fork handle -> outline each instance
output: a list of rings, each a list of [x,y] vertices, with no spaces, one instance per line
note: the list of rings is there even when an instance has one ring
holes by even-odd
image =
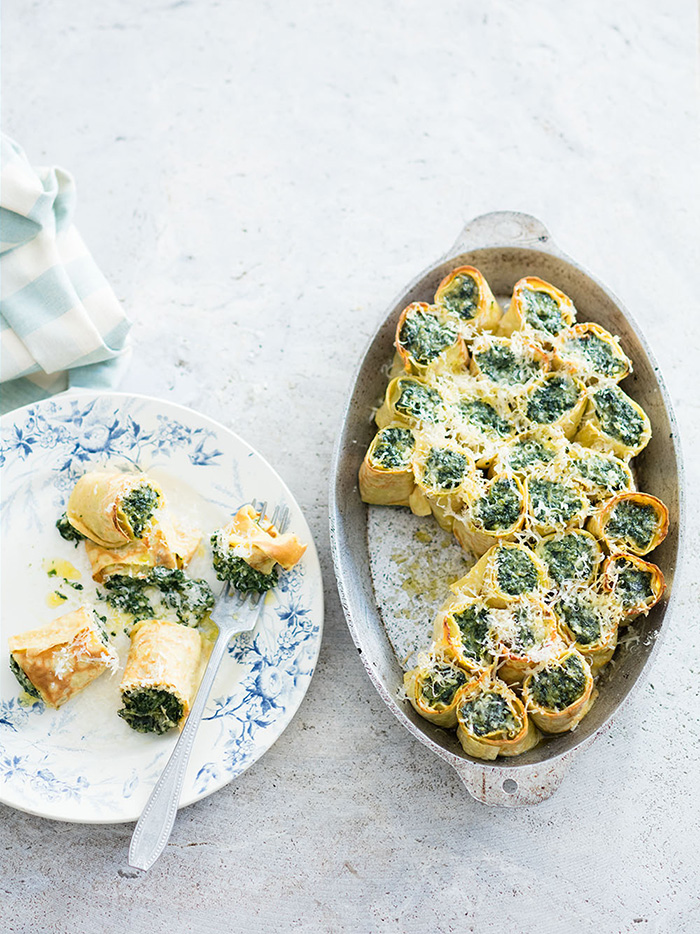
[[[129,866],[147,871],[153,865],[164,849],[169,839],[176,815],[185,775],[193,745],[209,694],[232,634],[220,631],[213,648],[196,696],[177,743],[138,821],[132,836],[129,852]]]

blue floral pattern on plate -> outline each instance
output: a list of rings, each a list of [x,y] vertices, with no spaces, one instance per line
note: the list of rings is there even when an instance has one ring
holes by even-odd
[[[322,585],[318,559],[303,514],[278,476],[253,449],[226,428],[192,411],[162,401],[130,395],[89,393],[56,397],[4,416],[0,433],[0,464],[2,468],[0,515],[3,526],[4,619],[13,620],[4,635],[42,625],[65,610],[49,611],[36,595],[47,580],[40,560],[69,545],[59,541],[54,524],[74,483],[87,470],[107,466],[168,471],[200,495],[224,520],[242,503],[255,497],[290,505],[294,532],[310,545],[301,563],[280,578],[279,586],[265,602],[262,621],[254,632],[233,639],[201,724],[181,800],[183,805],[202,798],[232,780],[261,756],[286,728],[308,688],[320,647],[323,613]],[[6,640],[0,648],[0,801],[42,816],[82,822],[117,822],[137,819],[177,737],[146,737],[131,732],[117,716],[118,680],[98,695],[94,689],[107,675],[56,712],[22,693],[9,670]]]

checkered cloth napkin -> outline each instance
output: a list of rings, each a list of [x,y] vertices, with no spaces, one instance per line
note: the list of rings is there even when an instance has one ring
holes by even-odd
[[[72,222],[76,198],[73,178],[60,168],[32,168],[20,147],[3,135],[0,139],[0,404],[3,412],[71,387],[114,388],[127,362],[126,341],[130,323]]]

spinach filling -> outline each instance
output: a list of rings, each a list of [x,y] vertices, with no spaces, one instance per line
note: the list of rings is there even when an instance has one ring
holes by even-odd
[[[591,579],[596,565],[596,544],[584,535],[569,534],[544,543],[541,547],[541,554],[550,575],[558,585],[568,581],[587,581]]]
[[[143,483],[133,489],[120,500],[120,509],[126,518],[135,538],[141,537],[158,504],[161,495],[147,483]]]
[[[40,695],[38,691],[12,654],[10,654],[9,661],[9,665],[10,669],[23,690],[32,697],[39,699]]]
[[[512,433],[512,426],[505,419],[500,416],[492,405],[482,400],[461,400],[458,405],[459,410],[467,423],[485,434],[493,436],[504,437]]]
[[[506,635],[501,634],[501,640],[503,644],[509,647],[514,654],[521,655],[525,653],[535,645],[537,641],[536,635],[530,620],[530,614],[525,608],[518,608],[513,613],[513,619],[515,623],[514,630]]]
[[[411,456],[415,447],[415,440],[412,430],[403,428],[385,428],[378,433],[372,454],[372,461],[386,470],[394,470],[408,467],[411,462]]]
[[[600,640],[603,631],[601,614],[588,602],[582,596],[571,596],[559,602],[556,607],[556,611],[573,635],[576,642],[583,646],[588,646],[594,644]]]
[[[181,702],[176,696],[166,689],[150,687],[141,687],[128,690],[123,692],[122,697],[123,708],[118,711],[118,715],[134,730],[141,733],[151,733],[162,734],[177,726],[182,718],[184,710]]]
[[[440,302],[448,311],[457,315],[465,320],[471,320],[476,315],[480,299],[480,291],[476,280],[468,274],[461,274],[454,277],[441,296]]]
[[[525,316],[527,323],[536,329],[545,331],[556,336],[566,325],[558,302],[546,292],[525,289],[522,294],[525,307]]]
[[[437,665],[423,678],[420,689],[421,696],[428,707],[449,707],[452,703],[457,692],[467,681],[465,673],[460,669],[450,665]]]
[[[541,479],[530,479],[528,484],[531,512],[537,522],[547,526],[554,527],[565,525],[570,522],[583,507],[584,503],[580,496],[571,488],[561,482]]]
[[[457,327],[450,322],[441,322],[437,316],[425,310],[418,310],[408,314],[400,331],[398,340],[400,345],[412,356],[416,363],[422,366],[430,364],[447,348],[454,344],[458,335]]]
[[[615,352],[610,343],[593,332],[586,332],[565,342],[564,347],[565,352],[582,357],[595,373],[608,378],[616,378],[622,375],[626,369],[626,365]]]
[[[396,411],[416,420],[431,423],[437,423],[443,419],[443,400],[438,391],[413,380],[403,379],[399,381],[400,394],[395,404]]]
[[[492,483],[488,492],[477,501],[475,508],[476,517],[486,531],[493,531],[511,528],[519,519],[522,507],[522,496],[514,480],[507,478],[499,478]]]
[[[528,553],[519,547],[506,548],[502,547],[496,552],[496,572],[498,585],[503,592],[513,596],[535,590],[538,583],[537,567]]]
[[[594,393],[593,400],[595,409],[601,428],[604,433],[628,446],[634,447],[640,443],[644,429],[644,420],[624,392],[617,387],[605,387]]]
[[[511,469],[515,471],[520,471],[536,463],[549,463],[555,456],[555,451],[545,445],[536,439],[529,439],[516,442],[512,447],[508,458],[508,462]]]
[[[622,464],[614,460],[593,453],[583,458],[575,460],[571,464],[582,479],[587,480],[602,490],[610,492],[619,492],[628,488],[629,484],[629,478]]]
[[[84,535],[72,526],[67,517],[65,512],[55,523],[57,529],[62,538],[67,541],[72,541],[76,548],[80,542],[86,539]]]
[[[495,344],[483,351],[474,354],[474,358],[483,374],[488,377],[491,381],[508,385],[524,384],[539,374],[541,367],[533,360],[522,356],[517,356],[511,348],[502,344]]]
[[[432,448],[425,463],[423,475],[426,485],[435,490],[449,491],[457,488],[461,483],[468,465],[467,456],[451,449]]]
[[[460,709],[460,717],[469,730],[474,736],[482,737],[498,733],[504,734],[510,738],[516,735],[521,730],[521,725],[515,717],[506,700],[501,694],[491,691],[485,691],[475,698],[464,703]]]
[[[616,568],[618,572],[614,587],[615,597],[626,607],[632,607],[644,604],[655,597],[652,585],[652,572],[641,569],[626,561],[616,562]]]
[[[532,697],[539,706],[547,710],[562,711],[569,707],[583,696],[586,686],[586,676],[581,659],[573,654],[566,657],[564,661],[551,664],[532,676],[529,690]]]
[[[472,605],[451,616],[459,628],[463,654],[478,663],[489,662],[493,659],[488,649],[487,644],[489,634],[490,618],[487,608]]]
[[[104,582],[105,594],[98,593],[99,598],[106,601],[108,605],[131,615],[135,622],[144,619],[160,618],[162,607],[173,609],[180,624],[189,625],[193,619],[196,625],[214,605],[214,596],[206,581],[189,579],[182,570],[154,567],[143,577],[133,577],[125,575],[112,575]],[[158,605],[154,608],[148,589],[154,589]]]
[[[567,376],[553,376],[546,379],[534,389],[529,398],[527,406],[527,415],[530,420],[540,424],[550,424],[556,422],[575,406],[579,398],[579,391],[573,380]]]
[[[642,550],[649,548],[658,527],[659,519],[655,508],[650,503],[641,503],[628,499],[619,502],[612,510],[604,531],[610,536],[622,539]]]
[[[222,581],[229,581],[232,587],[244,593],[252,592],[263,593],[275,587],[278,582],[279,574],[277,565],[267,574],[253,568],[242,558],[223,548],[219,540],[218,534],[214,533],[211,537],[211,542],[214,568],[217,578]]]

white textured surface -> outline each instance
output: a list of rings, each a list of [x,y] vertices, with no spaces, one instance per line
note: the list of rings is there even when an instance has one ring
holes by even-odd
[[[240,431],[280,470],[307,512],[324,559],[328,605],[326,637],[316,678],[295,722],[263,760],[231,786],[181,813],[166,854],[145,878],[125,869],[130,827],[91,828],[54,824],[3,808],[0,829],[0,929],[4,932],[277,932],[610,932],[672,934],[699,930],[697,781],[700,741],[698,713],[698,502],[691,496],[689,556],[681,600],[655,671],[605,735],[577,761],[556,796],[533,809],[490,810],[470,800],[453,771],[412,740],[381,704],[350,642],[335,594],[326,527],[327,480],[332,445],[351,371],[383,308],[413,275],[447,248],[467,218],[494,209],[524,210],[542,218],[562,247],[606,282],[632,309],[654,348],[677,405],[692,484],[697,481],[700,321],[696,307],[698,251],[696,8],[693,0],[563,3],[559,0],[420,3],[412,0],[299,3],[113,0],[7,0],[4,12],[4,123],[36,162],[58,162],[76,173],[79,189],[78,226],[136,323],[134,360],[125,387],[190,405]]]

